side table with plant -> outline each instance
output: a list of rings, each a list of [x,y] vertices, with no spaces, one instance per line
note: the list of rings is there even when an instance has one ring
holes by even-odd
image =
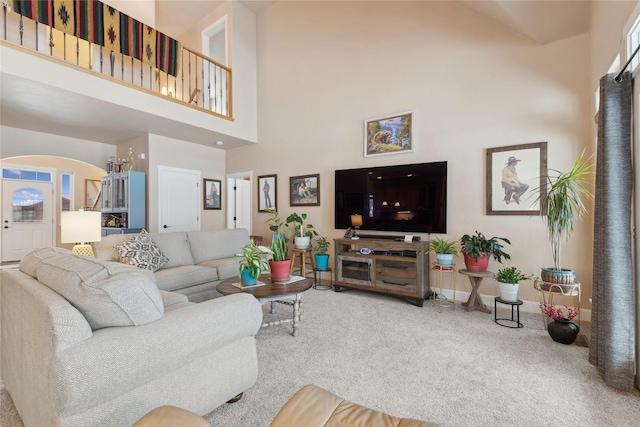
[[[554,303],[540,302],[540,308],[543,314],[553,319],[553,321],[547,324],[547,330],[552,339],[557,342],[564,344],[572,344],[577,338],[579,331],[579,327],[571,321],[574,318],[579,315],[580,307],[567,307],[569,306],[557,307]]]
[[[503,251],[503,244],[499,243],[511,244],[507,238],[497,237],[486,238],[484,234],[476,230],[474,235],[465,234],[460,241],[466,267],[468,271],[475,272],[483,272],[487,270],[490,257],[493,257],[497,262],[502,263],[502,259],[511,259],[510,255]]]
[[[328,271],[329,253],[328,255],[329,241],[323,236],[318,238],[313,248],[314,252],[315,261],[315,265],[317,270]]]
[[[256,245],[252,240],[251,243],[243,247],[243,252],[234,255],[242,258],[239,264],[239,269],[242,285],[246,286],[255,285],[259,276],[263,272],[270,272],[270,267],[268,261],[265,256],[272,254],[272,251],[267,247],[260,245]]]
[[[511,266],[503,269],[499,269],[497,273],[494,276],[499,286],[499,295],[502,300],[513,302],[517,301],[517,296],[519,288],[519,282],[525,280],[531,280],[532,275],[526,276],[516,267]]]
[[[454,241],[443,239],[444,238],[435,237],[429,241],[430,242],[420,248],[419,253],[430,253],[432,252],[436,254],[436,264],[444,266],[451,266],[453,263],[453,257],[459,255],[459,250],[456,246]]]

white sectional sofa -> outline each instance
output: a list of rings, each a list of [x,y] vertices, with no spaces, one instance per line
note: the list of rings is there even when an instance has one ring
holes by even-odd
[[[158,290],[155,276],[148,271],[118,263],[80,256],[60,248],[45,248],[29,254],[20,264],[20,268],[0,271],[1,336],[0,375],[26,427],[59,426],[129,426],[152,409],[164,405],[172,405],[203,415],[248,389],[256,382],[258,370],[255,337],[262,320],[261,306],[253,296],[246,294],[231,295],[196,304],[188,301],[184,295]],[[223,262],[220,269],[196,265],[195,258],[193,264],[175,265],[164,270],[198,271],[205,268],[216,273],[207,278],[193,279],[194,287],[214,282],[227,267]],[[199,262],[205,262],[202,256],[209,248],[209,239],[198,240],[203,234],[191,240]],[[225,247],[229,241],[221,240],[218,244]],[[218,251],[221,260],[228,252]],[[189,261],[192,254],[182,254]]]
[[[238,266],[240,259],[234,255],[241,252],[243,247],[251,241],[247,229],[221,229],[216,230],[158,233],[150,233],[149,235],[167,257],[169,261],[154,272],[159,290],[176,292],[187,296],[190,302],[200,302],[221,296],[215,288],[220,281],[233,277],[238,276]],[[116,234],[103,237],[101,242],[93,243],[96,258],[107,261],[119,261],[120,255],[113,247],[133,237],[129,234]]]

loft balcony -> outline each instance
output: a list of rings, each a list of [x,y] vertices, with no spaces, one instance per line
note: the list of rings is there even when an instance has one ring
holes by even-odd
[[[235,116],[233,70],[178,42],[173,69],[160,69],[131,56],[114,52],[106,47],[71,35],[11,11],[5,5],[0,13],[0,43],[1,125],[111,144],[118,144],[146,134],[153,134],[224,149],[232,148],[256,142],[255,92],[246,97],[246,88],[240,87],[241,99],[247,99],[250,105],[242,105]],[[255,90],[255,81],[247,86]]]

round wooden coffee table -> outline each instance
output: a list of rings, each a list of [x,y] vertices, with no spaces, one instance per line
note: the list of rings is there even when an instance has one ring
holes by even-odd
[[[222,281],[217,286],[217,291],[223,295],[228,295],[238,293],[247,293],[252,295],[262,304],[269,302],[271,303],[271,314],[275,313],[275,302],[293,307],[293,317],[270,322],[262,323],[262,327],[277,325],[284,323],[293,322],[293,328],[292,335],[296,337],[299,323],[302,319],[302,312],[301,307],[302,293],[310,288],[313,284],[313,280],[305,279],[284,285],[273,283],[268,275],[263,275],[258,280],[265,283],[264,285],[258,285],[241,288],[233,284],[239,283],[239,278],[233,278]]]

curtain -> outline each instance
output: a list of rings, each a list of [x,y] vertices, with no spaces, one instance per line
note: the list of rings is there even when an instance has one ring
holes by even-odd
[[[619,81],[615,80],[615,74],[608,74],[600,79],[600,104],[599,108],[594,220],[593,278],[591,333],[590,338],[589,361],[595,366],[607,385],[629,392],[634,388],[634,338],[634,285],[633,274],[631,216],[633,180],[631,140],[632,98],[632,81],[630,72],[625,72]]]

